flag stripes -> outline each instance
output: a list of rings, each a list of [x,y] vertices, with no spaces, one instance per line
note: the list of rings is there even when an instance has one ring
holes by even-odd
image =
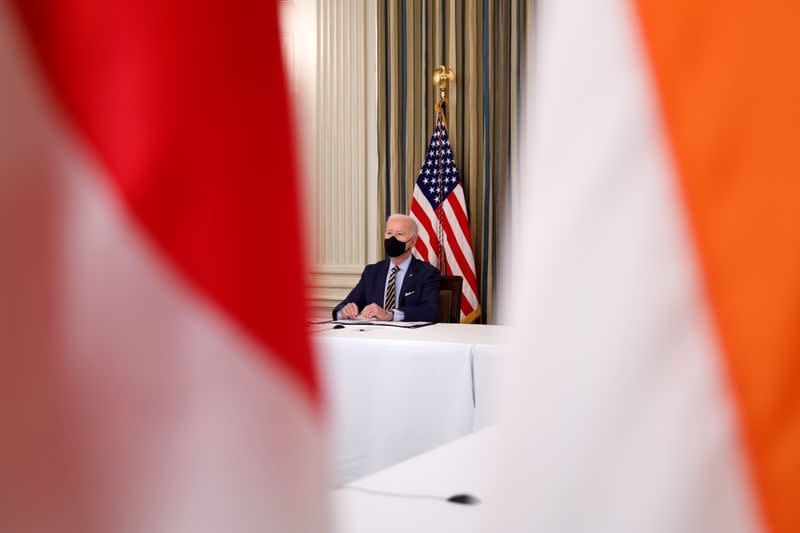
[[[435,128],[430,140],[425,161],[420,169],[413,193],[410,216],[418,222],[419,236],[414,252],[417,257],[439,268],[443,275],[457,275],[463,278],[461,309],[461,321],[472,321],[480,312],[477,279],[462,181],[458,172],[442,116],[438,114]]]

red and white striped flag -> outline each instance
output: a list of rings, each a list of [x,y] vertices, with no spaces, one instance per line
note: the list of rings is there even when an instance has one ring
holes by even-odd
[[[282,66],[275,2],[199,0],[116,2],[92,0],[0,1],[0,239],[0,529],[4,531],[124,532],[326,531],[320,396],[305,326],[304,269],[292,131]]]
[[[416,180],[411,205],[410,216],[418,222],[419,236],[414,251],[415,256],[439,268],[443,275],[457,275],[463,278],[461,306],[461,322],[474,322],[481,314],[478,293],[478,286],[463,187],[441,113],[437,113],[437,122],[430,140],[425,160]]]

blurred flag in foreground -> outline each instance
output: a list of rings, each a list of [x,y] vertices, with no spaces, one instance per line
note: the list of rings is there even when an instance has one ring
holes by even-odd
[[[511,311],[517,326],[505,439],[511,453],[501,476],[510,496],[498,531],[706,532],[800,531],[800,185],[800,4],[787,1],[756,5],[743,1],[606,0],[601,2],[545,1],[539,5],[535,57],[529,88],[528,130],[531,146],[524,193],[520,259],[525,270],[514,280]]]
[[[0,1],[0,257],[0,527],[1,531],[116,532],[325,531],[319,393],[304,325],[303,262],[296,199],[296,173],[274,2],[172,1],[116,2],[69,0],[31,1]]]

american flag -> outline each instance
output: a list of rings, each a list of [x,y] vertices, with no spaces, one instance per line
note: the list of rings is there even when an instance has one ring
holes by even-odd
[[[414,252],[417,257],[439,268],[443,275],[458,275],[464,279],[461,303],[461,321],[473,321],[480,313],[476,273],[462,180],[458,171],[441,113],[437,113],[437,122],[429,143],[426,158],[418,175],[412,198],[410,216],[418,222],[419,236]]]

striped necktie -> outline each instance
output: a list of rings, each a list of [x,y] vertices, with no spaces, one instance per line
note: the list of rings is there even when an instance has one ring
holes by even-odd
[[[395,305],[395,287],[396,275],[400,268],[401,267],[395,265],[391,271],[386,289],[384,309],[388,310],[392,310]]]

